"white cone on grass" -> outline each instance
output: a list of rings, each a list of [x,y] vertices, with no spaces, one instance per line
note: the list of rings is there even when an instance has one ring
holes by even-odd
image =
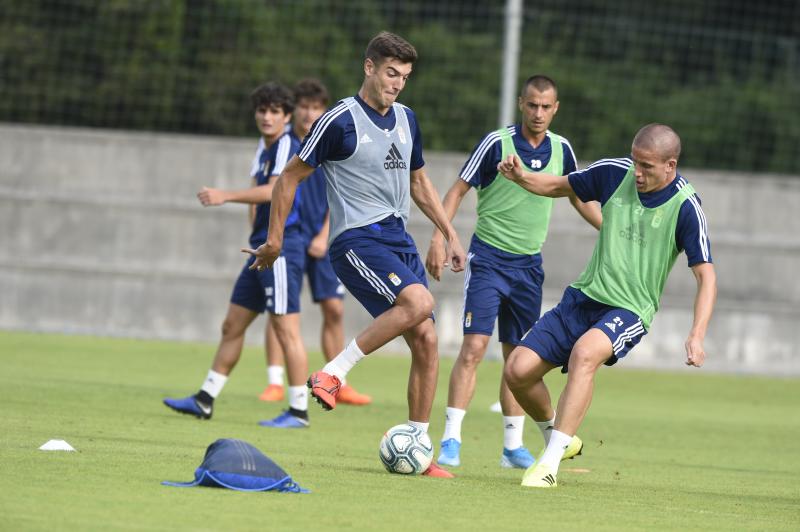
[[[75,449],[68,443],[64,440],[56,439],[51,439],[40,447],[39,450],[50,451],[75,451]]]

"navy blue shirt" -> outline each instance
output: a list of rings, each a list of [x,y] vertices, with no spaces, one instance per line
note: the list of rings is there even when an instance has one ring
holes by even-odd
[[[571,173],[568,177],[571,186],[580,201],[599,201],[603,206],[610,199],[623,180],[632,163],[631,158],[619,158],[617,159],[603,159],[592,164],[585,169]],[[676,229],[676,243],[678,250],[686,252],[689,267],[703,263],[712,263],[706,220],[699,196],[695,194],[681,204]],[[665,203],[689,183],[678,173],[674,179],[666,188],[654,192],[637,194],[644,207],[655,208]]]
[[[460,173],[460,178],[476,188],[484,188],[490,185],[498,175],[497,166],[502,157],[502,144],[500,135],[494,131],[485,136],[475,147]],[[550,137],[546,137],[535,149],[522,134],[520,130],[521,126],[517,124],[506,128],[512,135],[512,139],[517,153],[525,165],[536,171],[545,168],[549,163],[552,152],[552,145]],[[577,169],[576,157],[571,146],[567,140],[562,137],[563,157],[563,166],[562,175],[567,175]]]
[[[251,170],[251,175],[255,180],[257,186],[265,185],[281,173],[289,159],[296,153],[299,146],[298,139],[286,132],[267,148],[262,137],[260,140]],[[250,240],[251,247],[256,248],[266,242],[269,223],[271,202],[257,204]],[[301,184],[297,191],[293,205],[285,224],[286,234],[293,234],[294,229],[300,229],[300,206],[303,194],[303,185]]]

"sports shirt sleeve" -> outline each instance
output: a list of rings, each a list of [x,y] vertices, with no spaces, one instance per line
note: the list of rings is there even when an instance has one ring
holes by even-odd
[[[274,152],[270,158],[270,165],[266,174],[269,177],[277,176],[282,172],[291,156],[293,155],[293,144],[291,135],[285,133],[281,138],[270,147],[270,150]],[[296,143],[294,147],[296,149]]]
[[[711,246],[708,236],[706,218],[701,206],[701,202],[698,194],[693,194],[690,198],[684,201],[679,211],[676,229],[676,244],[679,250],[685,251],[689,267],[703,263],[712,263]]]
[[[499,163],[502,152],[502,145],[500,137],[496,132],[491,132],[485,136],[481,140],[475,147],[461,170],[459,177],[473,187],[477,188],[487,183],[497,175],[497,164]]]
[[[567,175],[572,173],[577,170],[577,162],[576,157],[574,151],[572,147],[567,140],[562,137],[563,159],[563,175]]]
[[[424,167],[425,163],[423,156],[423,143],[421,130],[419,126],[414,112],[410,108],[403,106],[406,112],[413,141],[412,144],[412,150],[410,163],[410,169],[413,171],[418,169]]]
[[[261,155],[265,148],[265,144],[262,136],[259,140],[257,147],[257,149],[251,164],[250,177],[255,178],[260,171],[261,161]]]
[[[313,125],[309,133],[302,142],[298,154],[299,158],[309,165],[316,168],[326,160],[341,160],[350,155],[343,156],[345,137],[349,127],[354,133],[355,128],[350,114],[345,103],[341,102],[321,116]]]
[[[595,201],[605,204],[610,198],[623,180],[632,161],[626,158],[618,159],[602,159],[590,165],[583,170],[573,172],[568,175],[570,185],[579,199],[584,202]]]

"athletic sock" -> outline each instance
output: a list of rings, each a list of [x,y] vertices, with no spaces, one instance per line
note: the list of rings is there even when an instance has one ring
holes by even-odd
[[[290,409],[294,409],[300,411],[307,411],[308,407],[308,395],[307,388],[304,384],[299,386],[288,386],[288,400]]]
[[[545,442],[545,447],[548,445],[555,422],[555,412],[552,419],[544,421],[535,421],[535,422],[542,434]]]
[[[294,417],[308,421],[308,414],[307,410],[299,410],[291,407],[288,409],[288,413]]]
[[[357,345],[354,338],[343,351],[323,367],[324,372],[337,377],[340,381],[344,381],[347,374],[365,355]]]
[[[212,398],[216,398],[222,390],[228,380],[228,376],[224,375],[213,370],[209,370],[208,374],[206,379],[201,387],[201,391],[205,392]]]
[[[452,438],[461,443],[461,431],[462,423],[466,413],[466,410],[447,406],[446,411],[446,416],[444,433],[442,437],[442,442]]]
[[[276,385],[283,386],[284,380],[284,367],[280,365],[271,365],[267,367],[268,383],[270,385]]]
[[[523,433],[525,417],[524,415],[522,416],[503,416],[504,434],[504,448],[510,450],[516,449],[522,446],[523,442]]]
[[[550,440],[544,453],[539,461],[540,464],[545,464],[556,469],[556,471],[567,447],[569,445],[573,437],[557,430],[553,429],[551,432]]]
[[[424,432],[427,433],[429,426],[429,422],[420,422],[409,420],[408,419],[407,424],[413,427],[420,429]]]
[[[201,390],[194,396],[196,401],[203,405],[207,407],[213,406],[214,398],[205,391]]]

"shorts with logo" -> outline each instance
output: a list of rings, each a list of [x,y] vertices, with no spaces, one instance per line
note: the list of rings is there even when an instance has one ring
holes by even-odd
[[[647,333],[638,315],[628,310],[604,304],[588,297],[582,291],[570,286],[565,291],[560,303],[541,317],[536,323],[522,338],[519,344],[533,350],[544,360],[557,366],[562,366],[565,372],[573,346],[584,333],[593,328],[601,330],[612,342],[613,354],[604,364],[612,365],[625,356]]]
[[[400,251],[374,240],[365,239],[358,241],[349,241],[345,253],[331,259],[335,273],[348,290],[374,318],[391,308],[400,292],[408,285],[417,284],[428,286],[424,268],[417,252]]]
[[[333,268],[329,255],[326,253],[323,257],[317,258],[310,256],[306,256],[306,272],[313,301],[317,303],[327,299],[336,298],[343,299],[345,290],[344,286],[338,278]]]
[[[464,312],[462,318],[463,334],[480,334],[490,336],[493,332],[496,319],[498,323],[498,337],[501,342],[516,345],[522,336],[540,316],[544,274],[541,254],[529,255],[516,255],[498,249],[473,236],[466,267],[464,286]]]
[[[260,272],[248,269],[255,259],[252,255],[247,261],[234,286],[230,301],[236,304],[258,313],[262,313],[266,310],[271,314],[282,315],[300,312],[300,295],[302,287],[303,274],[305,269],[306,247],[302,238],[285,238],[281,254],[271,268],[266,268]]]

